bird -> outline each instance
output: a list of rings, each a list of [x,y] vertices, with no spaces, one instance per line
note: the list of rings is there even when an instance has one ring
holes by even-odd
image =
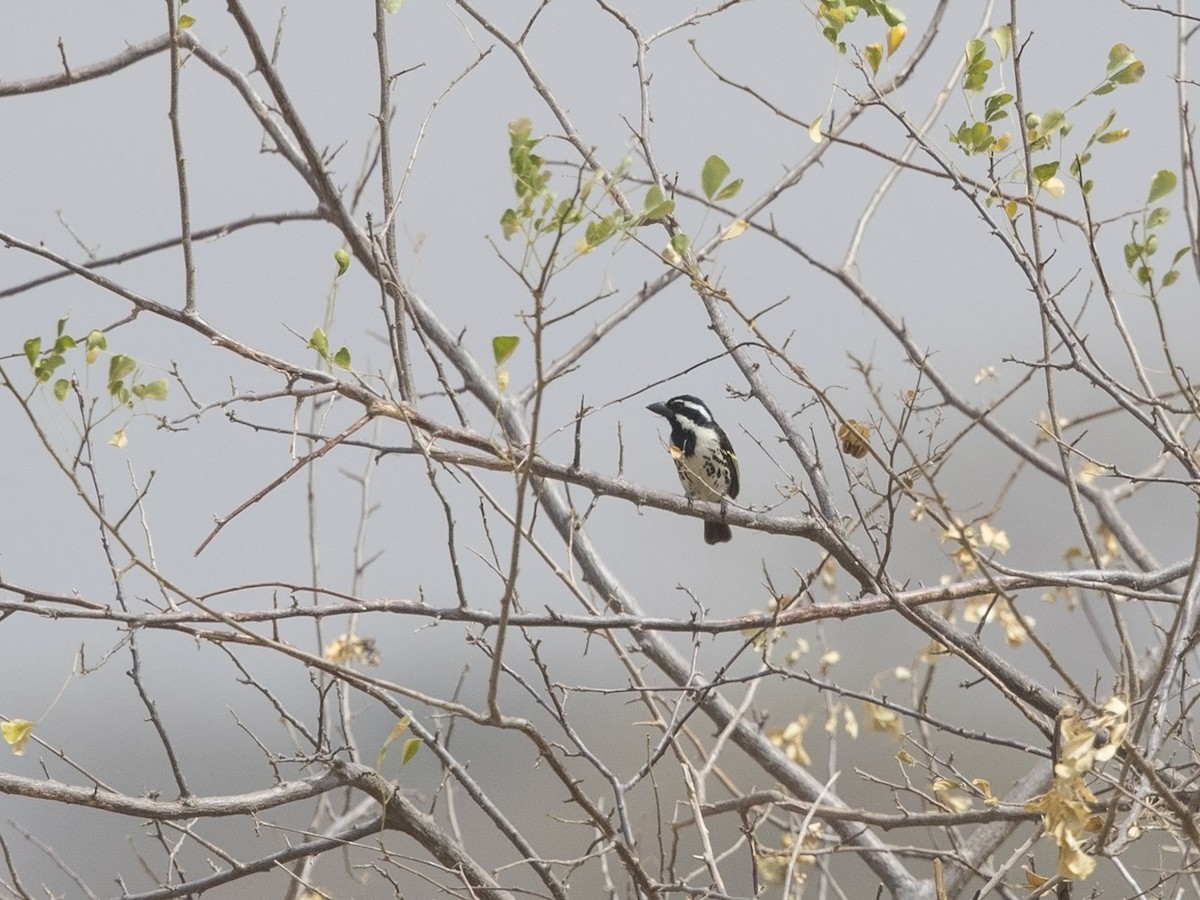
[[[680,395],[663,402],[651,403],[646,409],[667,419],[671,427],[669,451],[674,461],[680,481],[688,498],[721,503],[723,508],[726,500],[736,498],[739,491],[739,470],[735,453],[725,431],[717,424],[707,406],[699,399],[690,395]],[[704,538],[709,545],[730,541],[732,537],[731,527],[723,521],[705,519]]]

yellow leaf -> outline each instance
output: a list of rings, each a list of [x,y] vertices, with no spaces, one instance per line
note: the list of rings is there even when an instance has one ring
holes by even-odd
[[[810,140],[814,143],[820,143],[822,139],[821,132],[821,125],[822,117],[820,116],[814,118],[809,128],[808,133]]]
[[[13,719],[0,724],[0,733],[12,749],[12,753],[18,756],[23,755],[35,723],[22,719]]]
[[[899,23],[888,30],[887,38],[888,52],[889,57],[895,53],[905,38],[907,33],[907,28],[903,23]]]
[[[748,229],[748,223],[742,219],[735,219],[727,228],[721,237],[721,241],[731,240],[740,236]]]
[[[382,769],[383,765],[389,746],[397,740],[407,729],[411,721],[411,715],[406,715],[400,719],[382,745],[377,756],[376,769]]]
[[[866,60],[871,68],[873,73],[877,73],[882,60],[882,45],[878,43],[872,43],[864,46],[864,53]]]
[[[1042,876],[1026,867],[1023,870],[1026,876],[1026,887],[1030,890],[1035,890],[1046,884],[1049,880],[1049,878]]]
[[[107,444],[120,448],[124,448],[127,444],[127,436],[124,428],[121,428],[112,435]]]
[[[1053,198],[1058,199],[1064,196],[1066,188],[1065,183],[1058,176],[1052,176],[1040,185]],[[1094,860],[1092,864],[1094,868]]]

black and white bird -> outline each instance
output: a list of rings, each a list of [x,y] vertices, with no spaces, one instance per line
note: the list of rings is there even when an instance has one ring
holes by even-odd
[[[724,503],[726,498],[736,498],[739,490],[739,474],[736,456],[726,433],[715,421],[707,406],[695,396],[681,395],[667,401],[650,404],[647,409],[666,418],[671,426],[669,449],[685,492],[690,499]],[[732,529],[723,521],[705,520],[704,537],[708,545],[732,540]]]

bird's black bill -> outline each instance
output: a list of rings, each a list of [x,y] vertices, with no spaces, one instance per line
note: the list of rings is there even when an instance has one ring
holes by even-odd
[[[660,402],[655,402],[646,407],[648,410],[662,416],[669,417],[670,415],[670,411],[664,403]]]
[[[729,525],[721,522],[711,521],[705,521],[704,530],[704,538],[706,543],[710,545],[720,543],[732,541],[732,531]]]

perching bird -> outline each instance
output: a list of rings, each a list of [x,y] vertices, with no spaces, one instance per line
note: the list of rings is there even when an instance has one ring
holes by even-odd
[[[681,395],[667,401],[650,404],[647,409],[666,418],[672,424],[669,449],[685,492],[689,498],[724,504],[725,498],[736,498],[739,490],[739,476],[737,459],[727,435],[716,422],[705,404],[695,396]],[[709,544],[731,541],[732,529],[723,521],[705,520],[704,539]]]

